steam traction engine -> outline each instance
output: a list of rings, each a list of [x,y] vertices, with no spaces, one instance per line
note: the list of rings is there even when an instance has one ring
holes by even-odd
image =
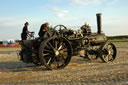
[[[100,57],[103,62],[109,62],[113,61],[116,57],[116,49],[115,45],[109,42],[107,42],[107,38],[103,32],[102,34],[101,27],[101,14],[97,14],[97,27],[98,29],[97,33],[91,33],[91,31],[90,29],[86,29],[86,33],[81,30],[79,30],[75,31],[71,29],[67,29],[64,25],[58,25],[54,27],[54,28],[47,31],[42,38],[34,38],[29,40],[25,40],[20,42],[21,46],[20,57],[21,55],[21,60],[26,63],[33,63],[37,65],[44,65],[49,69],[59,69],[63,68],[68,65],[71,59],[72,55],[79,55],[89,59],[90,60],[96,59]]]

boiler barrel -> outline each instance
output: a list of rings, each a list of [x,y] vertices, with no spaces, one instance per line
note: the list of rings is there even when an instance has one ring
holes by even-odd
[[[105,42],[107,41],[107,37],[103,34],[99,34],[101,35],[94,35],[90,37],[90,44],[95,46],[96,45],[100,45]]]

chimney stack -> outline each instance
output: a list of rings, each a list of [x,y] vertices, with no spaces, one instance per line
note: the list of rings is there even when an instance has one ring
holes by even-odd
[[[101,16],[103,14],[99,13],[98,13],[96,14],[97,18],[97,33],[100,34],[101,34],[102,30],[100,29],[102,29]]]

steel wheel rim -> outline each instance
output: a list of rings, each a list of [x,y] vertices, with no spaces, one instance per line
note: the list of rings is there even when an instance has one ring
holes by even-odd
[[[117,53],[115,45],[111,43],[108,43],[103,49],[103,53],[102,57],[104,62],[107,62],[114,61],[116,57],[116,51]]]
[[[67,65],[68,65],[69,62],[71,58],[72,53],[71,51],[71,47],[69,43],[66,39],[61,37],[61,38],[54,37],[56,38],[51,38],[45,41],[42,52],[42,59],[45,65],[48,69],[59,69],[63,68]]]

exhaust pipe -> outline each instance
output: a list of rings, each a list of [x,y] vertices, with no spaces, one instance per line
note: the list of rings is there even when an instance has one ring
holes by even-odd
[[[96,14],[97,18],[97,33],[100,34],[101,34],[102,30],[101,32],[102,27],[101,18],[101,16],[103,14],[99,13],[98,13]]]

